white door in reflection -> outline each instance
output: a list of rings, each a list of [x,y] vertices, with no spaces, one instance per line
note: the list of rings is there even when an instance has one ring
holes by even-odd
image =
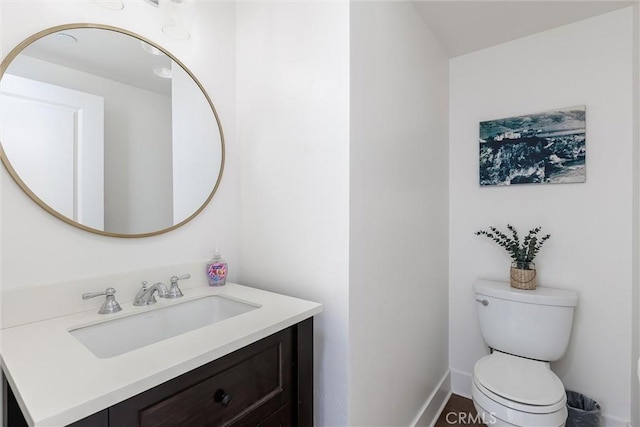
[[[104,101],[102,97],[16,76],[4,74],[0,90],[0,140],[13,168],[24,183],[51,208],[69,218],[92,228],[104,229]]]

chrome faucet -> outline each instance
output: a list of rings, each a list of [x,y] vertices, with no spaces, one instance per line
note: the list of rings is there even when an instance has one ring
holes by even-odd
[[[142,281],[142,288],[138,292],[134,299],[133,306],[144,306],[153,304],[157,302],[154,295],[154,293],[157,291],[159,297],[167,297],[168,292],[167,288],[162,282],[158,282],[147,288],[147,281]]]
[[[103,292],[98,292],[86,293],[82,294],[82,299],[86,299],[93,298],[99,296],[105,295],[106,297],[105,301],[97,313],[102,314],[110,314],[118,312],[122,310],[120,306],[116,300],[114,296],[116,292],[114,288],[110,287]]]
[[[164,297],[171,299],[178,298],[184,296],[178,285],[178,280],[187,279],[191,277],[190,274],[185,274],[181,276],[172,276],[170,279],[170,287],[166,296]]]

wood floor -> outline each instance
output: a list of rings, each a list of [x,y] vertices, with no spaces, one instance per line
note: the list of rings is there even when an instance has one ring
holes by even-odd
[[[435,427],[468,426],[486,426],[480,422],[481,420],[478,416],[471,400],[458,395],[452,394],[450,398],[435,425]]]

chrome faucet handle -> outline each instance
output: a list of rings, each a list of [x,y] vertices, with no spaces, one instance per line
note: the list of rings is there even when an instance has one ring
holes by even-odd
[[[105,301],[97,313],[101,314],[110,314],[118,312],[122,310],[122,309],[116,300],[114,296],[116,292],[115,288],[109,287],[103,292],[98,292],[86,293],[82,294],[82,299],[88,299],[96,297],[105,295],[106,297]]]
[[[191,277],[190,273],[179,276],[172,276],[170,279],[170,287],[166,296],[164,297],[171,299],[178,298],[184,296],[178,285],[178,281],[183,279],[187,279]]]
[[[172,276],[170,280],[171,283],[178,282],[176,281],[184,279],[188,279],[192,276],[188,273],[180,276]]]

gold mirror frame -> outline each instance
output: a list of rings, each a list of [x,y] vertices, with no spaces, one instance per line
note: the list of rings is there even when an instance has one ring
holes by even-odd
[[[182,221],[167,228],[151,232],[135,234],[115,233],[89,227],[73,220],[61,214],[43,201],[25,184],[11,164],[0,141],[0,159],[13,179],[22,190],[26,194],[43,209],[55,217],[79,229],[104,236],[126,238],[137,238],[154,236],[168,232],[178,228],[195,218],[209,203],[219,187],[224,169],[225,159],[225,143],[223,129],[217,112],[208,94],[200,82],[188,68],[172,54],[162,47],[148,39],[128,30],[108,25],[85,23],[75,23],[57,26],[46,29],[34,34],[23,41],[12,50],[0,63],[0,81],[11,63],[25,48],[34,42],[48,35],[61,31],[72,29],[98,29],[120,33],[140,40],[158,49],[183,69],[196,84],[201,91],[210,107],[215,118],[220,136],[221,152],[220,170],[214,186],[210,194],[200,207],[192,214]]]

